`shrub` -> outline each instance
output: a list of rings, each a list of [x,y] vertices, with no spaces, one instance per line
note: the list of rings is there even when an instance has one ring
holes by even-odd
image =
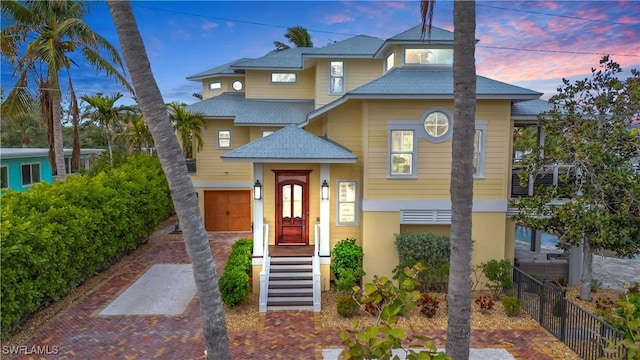
[[[512,289],[513,287],[511,264],[508,260],[504,260],[498,261],[494,259],[486,263],[482,263],[481,265],[483,273],[488,280],[487,287],[493,290],[493,295],[494,299],[498,299],[502,291],[506,289]]]
[[[341,316],[345,318],[349,318],[354,316],[359,310],[359,306],[355,300],[350,296],[347,295],[339,297],[337,305],[337,313]]]
[[[350,269],[341,269],[337,277],[335,282],[337,290],[347,292],[351,292],[353,287],[357,285],[357,283],[364,273],[361,271]]]
[[[236,267],[234,267],[227,269],[226,267],[219,281],[219,285],[222,301],[229,307],[234,307],[247,300],[249,293],[249,277],[246,271]]]
[[[395,234],[395,242],[400,264],[410,267],[420,262],[427,268],[439,269],[449,263],[450,256],[449,237],[445,236],[440,236],[428,233],[420,233],[404,232],[399,234]]]
[[[480,307],[481,312],[486,314],[490,312],[494,307],[494,303],[491,297],[490,297],[483,295],[475,299],[475,303]]]
[[[423,293],[418,300],[417,305],[421,313],[425,315],[426,317],[431,318],[435,316],[439,308],[440,300],[439,300],[432,296],[427,293]]]
[[[522,304],[521,300],[516,297],[510,296],[502,296],[502,302],[505,312],[507,316],[511,317],[520,316],[522,308]]]
[[[349,276],[354,275],[355,279],[354,283],[349,288],[359,283],[364,274],[362,267],[363,252],[361,247],[356,244],[356,239],[350,238],[346,238],[338,242],[331,251],[332,262],[331,263],[331,272],[337,281],[339,281],[341,275]]]

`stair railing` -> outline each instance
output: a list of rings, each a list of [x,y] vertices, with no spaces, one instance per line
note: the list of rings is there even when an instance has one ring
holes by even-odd
[[[270,260],[268,238],[269,240],[269,225],[265,223],[263,232],[264,236],[263,243],[263,255],[262,268],[260,272],[260,285],[259,308],[259,312],[266,312],[267,310],[268,289]]]
[[[320,232],[320,224],[316,224],[314,227],[315,238],[314,245],[314,251],[312,260],[313,278],[313,312],[321,312],[321,283],[320,260],[319,254]]]

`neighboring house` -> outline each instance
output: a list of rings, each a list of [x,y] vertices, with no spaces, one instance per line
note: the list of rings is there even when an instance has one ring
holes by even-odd
[[[20,191],[24,191],[29,188],[34,184],[42,182],[51,183],[53,182],[52,170],[48,158],[49,150],[45,148],[0,148],[0,181],[2,190],[9,189]],[[96,154],[100,154],[103,150],[99,149],[82,149],[80,157],[80,168],[89,169],[89,156]],[[65,149],[64,152],[66,168],[69,172],[72,149]]]
[[[362,35],[319,48],[294,48],[268,54],[257,59],[240,59],[188,77],[203,84],[203,100],[187,107],[192,111],[204,112],[208,121],[202,150],[195,154],[197,169],[192,175],[207,231],[252,230],[254,237],[254,289],[261,287],[261,311],[266,310],[266,283],[271,264],[265,243],[276,249],[310,245],[317,247],[314,258],[315,292],[329,289],[330,249],[343,238],[356,238],[364,250],[365,281],[376,275],[389,275],[398,262],[393,235],[404,231],[424,231],[448,235],[451,223],[450,178],[454,103],[453,96],[453,33],[433,27],[430,41],[421,40],[420,25],[385,40]],[[474,167],[475,171],[473,215],[474,264],[494,259],[513,259],[515,224],[509,219],[508,210],[512,181],[512,141],[514,125],[531,124],[546,105],[538,92],[478,76]],[[319,311],[319,298],[316,294],[313,307]]]

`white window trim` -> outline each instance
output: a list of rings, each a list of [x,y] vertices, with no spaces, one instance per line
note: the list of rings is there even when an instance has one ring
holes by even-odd
[[[406,51],[409,50],[449,50],[454,51],[451,47],[440,45],[432,45],[427,48],[423,47],[409,46],[404,47],[402,53],[402,61],[403,65],[408,66],[436,67],[447,68],[451,68],[453,64],[441,63],[407,63],[406,58]]]
[[[262,137],[265,137],[274,133],[277,130],[263,130],[261,131]],[[266,134],[267,133],[269,134]]]
[[[40,163],[38,162],[34,162],[32,163],[22,163],[20,168],[21,170],[20,177],[21,175],[21,182],[23,187],[29,187],[42,181],[42,168]],[[31,167],[30,171],[30,175],[31,181],[29,184],[25,184],[23,175],[22,171],[22,167],[27,165]],[[33,176],[33,165],[37,165],[39,168],[39,177],[38,181],[34,181]]]
[[[217,149],[230,149],[233,147],[232,138],[232,133],[231,129],[218,129],[217,132]],[[229,132],[229,146],[220,146],[220,142],[221,138],[220,137],[220,133],[225,131]],[[227,139],[225,138],[224,138],[222,139]]]
[[[474,178],[479,179],[485,178],[485,170],[486,148],[486,143],[487,133],[488,121],[484,120],[475,120],[475,131],[482,131],[480,148],[478,152],[479,156],[478,161],[478,166],[477,171],[473,174]],[[474,145],[474,156],[475,158],[476,150]],[[474,141],[475,139],[475,132],[474,133]]]
[[[9,180],[10,182],[9,173],[9,167],[6,165],[2,165],[1,167],[0,165],[0,169],[6,169],[6,187],[1,187],[0,189],[5,190],[3,189],[7,189],[10,187]]]
[[[345,88],[346,82],[345,75],[346,71],[345,66],[345,61],[343,60],[330,60],[329,63],[329,69],[328,76],[329,74],[328,89],[328,95],[335,96],[339,96],[344,94],[345,92]],[[341,62],[342,64],[342,75],[338,76],[334,76],[331,71],[331,67],[333,62]],[[342,91],[338,92],[332,92],[331,89],[332,79],[342,79]]]
[[[421,123],[423,130],[423,134],[425,138],[429,141],[433,143],[441,143],[446,141],[451,138],[453,133],[454,119],[453,113],[448,109],[444,107],[432,107],[425,112],[421,118]],[[435,112],[440,112],[445,114],[448,118],[449,122],[449,126],[447,132],[439,137],[435,137],[429,134],[424,126],[426,120],[428,116]]]
[[[385,73],[395,67],[395,52],[392,51],[392,52],[388,54],[385,58],[383,65],[383,72]],[[392,65],[390,68],[388,65],[390,57],[392,60]]]
[[[208,83],[208,90],[211,91],[217,91],[222,89],[222,85],[220,81],[212,81]],[[214,85],[217,84],[217,86]]]
[[[336,192],[335,196],[336,202],[336,212],[336,226],[359,226],[359,211],[360,213],[359,204],[359,184],[357,180],[351,179],[343,179],[335,181],[335,186]],[[341,182],[355,182],[355,198],[353,202],[349,201],[340,201],[340,194],[339,194]],[[354,222],[340,222],[340,203],[354,203]]]
[[[271,75],[270,80],[272,84],[294,84],[298,82],[297,73],[293,72],[271,72]],[[294,75],[294,81],[274,81],[272,77],[276,74]]]
[[[415,128],[415,122],[412,124],[408,124],[405,122],[399,122],[397,123],[388,124],[388,167],[387,174],[388,178],[393,179],[413,179],[417,178],[417,136],[417,132]],[[411,166],[412,170],[411,174],[406,175],[392,174],[392,156],[394,153],[392,150],[392,131],[411,131],[413,134],[412,164]],[[407,152],[395,152],[398,153],[409,153]]]

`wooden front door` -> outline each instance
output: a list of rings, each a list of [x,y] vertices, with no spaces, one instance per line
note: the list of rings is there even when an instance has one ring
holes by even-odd
[[[204,213],[205,227],[207,231],[251,231],[251,198],[250,191],[240,190],[236,191],[204,191],[204,202],[205,206]]]
[[[309,196],[308,181],[310,170],[288,170],[284,171],[275,171],[276,183],[276,245],[308,245],[308,226],[309,204],[308,200]]]

